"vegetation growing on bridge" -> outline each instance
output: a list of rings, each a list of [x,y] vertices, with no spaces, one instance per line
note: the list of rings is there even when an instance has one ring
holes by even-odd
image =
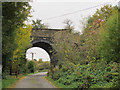
[[[36,20],[32,20],[32,25],[35,30],[40,29],[47,29],[48,27],[48,25],[46,25],[43,23],[40,22],[42,21],[38,19],[35,21]]]
[[[73,88],[119,88],[119,80],[120,52],[120,35],[118,19],[118,10],[117,6],[113,7],[111,5],[107,5],[98,10],[97,10],[95,14],[93,16],[89,17],[88,21],[83,30],[82,34],[80,35],[76,33],[63,32],[61,33],[56,33],[56,37],[54,39],[58,52],[60,55],[58,64],[54,69],[54,73],[52,77],[52,72],[50,77],[58,83],[65,85],[66,87]]]

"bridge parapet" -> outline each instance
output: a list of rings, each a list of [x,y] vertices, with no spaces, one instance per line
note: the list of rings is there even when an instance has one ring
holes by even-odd
[[[32,29],[32,31],[31,36],[36,37],[36,36],[39,37],[53,37],[56,32],[66,31],[68,29]]]
[[[37,41],[39,40],[46,41],[50,41],[48,42],[53,43],[52,39],[54,38],[52,37],[43,37],[35,36],[31,36],[32,39],[33,37],[33,41]]]
[[[46,41],[50,41],[48,42],[53,43],[54,34],[57,32],[66,31],[68,29],[35,29],[33,28],[31,32],[31,38],[33,38],[33,41],[37,41],[39,40]]]

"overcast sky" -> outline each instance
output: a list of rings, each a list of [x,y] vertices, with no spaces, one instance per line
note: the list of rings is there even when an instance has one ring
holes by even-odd
[[[33,12],[32,13],[32,17],[28,19],[31,20],[29,21],[38,19],[42,20],[43,23],[48,24],[50,28],[64,28],[64,23],[63,23],[66,19],[70,19],[72,21],[76,31],[81,32],[83,25],[79,22],[84,21],[84,22],[86,21],[82,19],[84,18],[88,18],[86,17],[93,15],[98,7],[98,9],[101,7],[107,4],[118,5],[118,1],[120,1],[120,0],[33,0],[33,2],[30,2],[30,4],[32,7]],[[43,58],[45,59],[43,60],[48,60],[49,56],[45,53],[46,52],[40,49],[39,48],[37,52],[37,48],[36,48],[34,49],[29,50],[30,52],[34,52],[38,53],[34,55],[36,59]],[[27,58],[31,59],[31,54],[27,54]]]
[[[76,0],[76,3],[75,0],[57,0],[55,1],[57,2],[53,2],[56,0],[50,0],[48,1],[50,2],[46,2],[49,0],[33,0],[34,1],[30,3],[32,7],[33,13],[32,11],[32,15],[33,17],[29,19],[31,20],[35,19],[34,20],[38,19],[42,20],[43,23],[48,24],[50,28],[64,28],[64,23],[63,23],[66,19],[70,19],[72,21],[75,28],[75,30],[79,31],[79,33],[82,29],[82,25],[83,26],[80,22],[83,18],[87,18],[89,16],[94,14],[97,8],[99,8],[107,4],[117,5],[117,2],[120,0]],[[83,11],[78,11],[81,10]],[[74,12],[77,11],[79,12]],[[85,10],[86,9],[88,10]],[[65,15],[66,14],[68,15]]]

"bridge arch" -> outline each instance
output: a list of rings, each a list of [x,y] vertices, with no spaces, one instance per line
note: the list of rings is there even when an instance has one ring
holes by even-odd
[[[35,40],[34,40],[30,43],[32,43],[32,47],[38,47],[43,49],[49,54],[50,58],[50,63],[55,66],[56,64],[55,58],[54,55],[56,52],[54,48],[53,47],[52,43],[50,41],[41,39],[37,39]]]
[[[58,55],[56,47],[55,47],[54,43],[55,44],[53,40],[54,36],[55,33],[56,35],[56,32],[62,32],[68,30],[66,29],[39,29],[41,28],[35,29],[33,28],[31,32],[31,36],[30,36],[32,40],[33,38],[32,43],[32,47],[39,47],[43,49],[49,54],[50,58],[51,65],[55,65],[54,66],[57,64],[58,60],[58,56],[60,57],[60,55]]]

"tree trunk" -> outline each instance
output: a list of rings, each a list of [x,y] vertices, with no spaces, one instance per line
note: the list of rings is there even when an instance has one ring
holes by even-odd
[[[18,69],[16,67],[16,79],[18,76]]]
[[[10,64],[10,75],[12,75],[12,61]]]
[[[53,77],[54,73],[53,66],[51,63],[51,68],[52,76],[51,74],[53,81],[54,79],[54,75]]]

